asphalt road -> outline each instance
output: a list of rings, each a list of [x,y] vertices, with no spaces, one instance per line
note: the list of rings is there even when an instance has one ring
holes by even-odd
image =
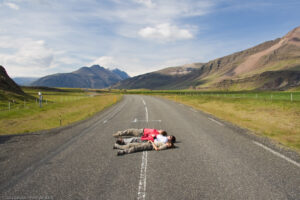
[[[113,107],[106,110],[89,120],[66,128],[54,130],[49,133],[0,138],[0,199],[127,199],[256,199],[300,199],[300,172],[299,155],[279,148],[270,144],[266,140],[247,134],[245,130],[241,129],[184,105],[151,96],[132,96],[125,96],[123,100]],[[112,149],[114,141],[112,134],[119,130],[130,128],[144,128],[144,127],[164,129],[170,134],[175,135],[178,141],[177,148],[158,152],[152,151],[135,153],[123,156],[116,156],[116,150]]]

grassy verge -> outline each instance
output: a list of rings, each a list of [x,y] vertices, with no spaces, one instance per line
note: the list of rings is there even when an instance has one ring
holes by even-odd
[[[40,108],[35,98],[28,99],[24,100],[17,99],[12,103],[11,110],[0,111],[0,134],[11,134],[31,132],[53,128],[70,124],[77,121],[85,119],[91,116],[107,107],[111,106],[122,98],[122,95],[105,93],[102,94],[90,93],[80,90],[68,90],[48,91],[46,90],[42,92],[44,99],[42,108]],[[24,89],[26,93],[37,97],[37,91],[41,90],[28,88]]]
[[[298,101],[291,102],[278,100],[274,101],[268,101],[261,99],[233,98],[229,98],[209,96],[195,96],[173,95],[168,94],[166,95],[159,95],[166,98],[189,105],[195,108],[211,114],[225,120],[242,127],[249,129],[262,136],[266,136],[278,142],[295,150],[300,153],[300,102]]]

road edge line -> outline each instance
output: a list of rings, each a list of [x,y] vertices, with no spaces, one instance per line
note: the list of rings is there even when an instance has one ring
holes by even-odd
[[[300,164],[293,160],[279,153],[264,145],[258,142],[254,141],[253,142],[253,143],[261,147],[277,156],[291,163],[300,168]]]

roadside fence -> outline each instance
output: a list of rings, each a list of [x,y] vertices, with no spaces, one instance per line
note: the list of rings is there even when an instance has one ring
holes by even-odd
[[[25,109],[35,109],[40,108],[40,103],[38,98],[35,98],[35,100],[31,100],[29,101],[24,99],[23,101],[17,100],[19,101],[14,100],[10,100],[5,102],[4,101],[0,102],[0,112],[16,110]],[[59,103],[63,103],[75,101],[90,97],[91,96],[81,96],[77,97],[58,97],[54,99],[50,99],[52,98],[42,100],[42,107],[47,106],[51,104]]]

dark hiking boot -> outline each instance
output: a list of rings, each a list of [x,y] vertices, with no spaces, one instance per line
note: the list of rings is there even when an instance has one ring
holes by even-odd
[[[117,147],[118,144],[115,143],[113,146],[113,149],[118,149],[118,145]]]
[[[121,156],[125,154],[126,152],[124,150],[120,150],[117,152],[117,156]]]

